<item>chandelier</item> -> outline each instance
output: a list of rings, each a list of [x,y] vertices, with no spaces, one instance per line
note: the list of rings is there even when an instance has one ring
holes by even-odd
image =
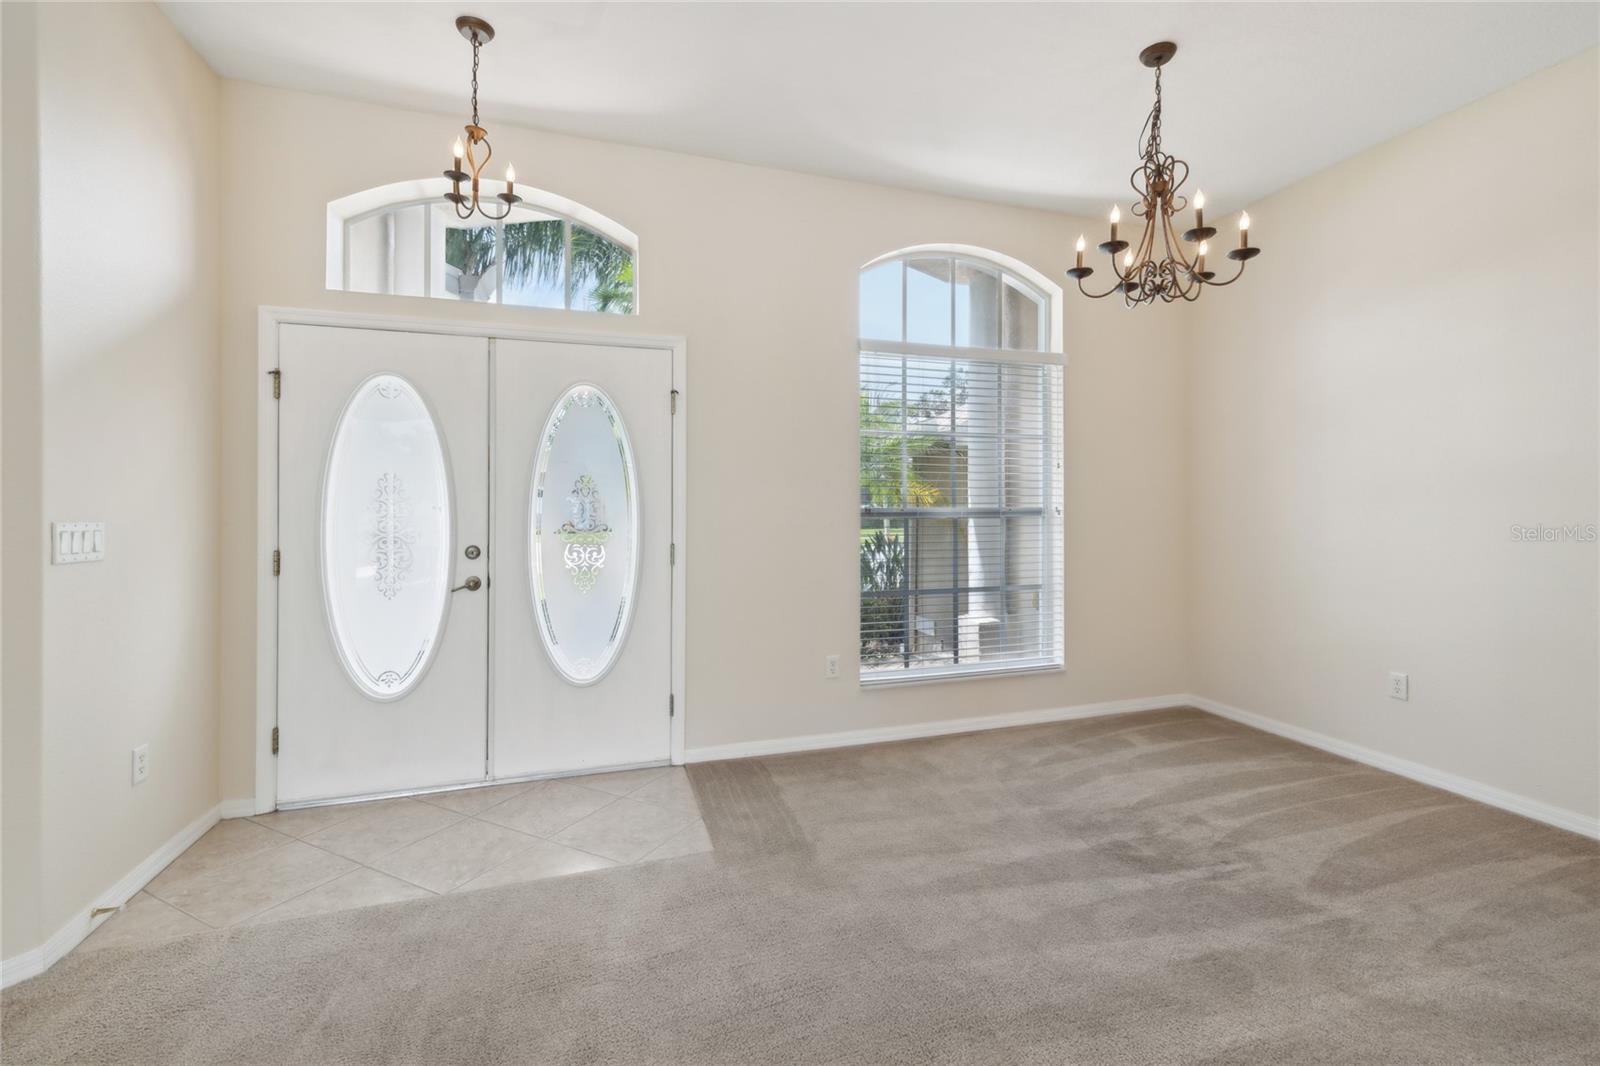
[[[476,213],[491,221],[503,220],[521,199],[514,191],[515,173],[514,166],[506,166],[505,191],[495,195],[505,206],[494,214],[480,202],[480,176],[492,156],[492,148],[486,130],[480,125],[478,101],[478,72],[481,46],[494,39],[494,29],[488,22],[474,16],[462,15],[455,20],[456,29],[472,44],[471,121],[463,128],[467,138],[465,143],[458,137],[452,146],[453,166],[443,174],[452,182],[452,189],[444,197],[454,204],[457,217],[466,220]],[[470,194],[462,193],[462,183],[470,181]]]
[[[1120,207],[1114,205],[1110,214],[1110,239],[1098,245],[1098,250],[1111,256],[1111,269],[1117,280],[1107,291],[1096,293],[1084,289],[1083,280],[1093,274],[1095,269],[1084,265],[1085,239],[1080,235],[1076,244],[1076,266],[1066,272],[1083,294],[1097,300],[1119,292],[1127,306],[1198,299],[1204,288],[1230,285],[1242,275],[1246,263],[1261,251],[1249,245],[1249,213],[1241,212],[1239,219],[1239,246],[1227,252],[1227,258],[1238,263],[1238,270],[1225,281],[1217,281],[1215,272],[1206,268],[1209,242],[1219,231],[1204,224],[1204,195],[1198,191],[1193,198],[1194,226],[1182,232],[1180,242],[1175,217],[1189,207],[1188,198],[1179,192],[1190,174],[1187,163],[1163,151],[1161,141],[1161,68],[1173,57],[1178,46],[1168,41],[1147,46],[1139,55],[1141,63],[1155,70],[1155,100],[1141,134],[1142,164],[1131,173],[1130,184],[1139,197],[1131,210],[1144,224],[1136,243],[1119,239]],[[1193,259],[1185,254],[1183,244],[1197,245]]]

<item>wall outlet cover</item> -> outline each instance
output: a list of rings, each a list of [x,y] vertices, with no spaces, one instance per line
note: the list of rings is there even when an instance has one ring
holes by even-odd
[[[1389,677],[1389,696],[1394,699],[1405,701],[1409,699],[1409,675],[1401,672],[1390,672]]]
[[[839,677],[840,671],[840,656],[836,654],[825,655],[824,668],[824,677],[830,679]]]
[[[136,785],[146,780],[149,775],[149,744],[144,744],[132,749],[132,783]]]

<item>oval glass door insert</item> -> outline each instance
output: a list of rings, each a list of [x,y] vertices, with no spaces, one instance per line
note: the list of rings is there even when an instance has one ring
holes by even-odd
[[[557,400],[542,432],[532,480],[529,550],[532,600],[539,632],[554,668],[572,685],[589,685],[599,680],[610,669],[625,640],[633,606],[638,566],[639,508],[635,462],[625,425],[610,396],[594,385],[578,383]]]
[[[336,424],[324,480],[321,548],[325,600],[334,644],[343,666],[360,691],[373,700],[392,701],[407,695],[423,678],[438,644],[448,603],[453,527],[450,474],[441,433],[425,401],[410,382],[394,374],[377,374],[358,385]]]

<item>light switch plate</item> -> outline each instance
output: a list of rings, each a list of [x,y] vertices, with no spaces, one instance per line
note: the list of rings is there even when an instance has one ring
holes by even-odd
[[[60,565],[104,560],[105,555],[105,522],[56,522],[51,524],[52,564]]]

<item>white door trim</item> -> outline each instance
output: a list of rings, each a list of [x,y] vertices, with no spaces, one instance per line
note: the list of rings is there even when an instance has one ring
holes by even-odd
[[[256,556],[257,572],[254,813],[275,810],[277,796],[276,763],[271,748],[272,729],[277,725],[278,589],[272,570],[272,554],[278,544],[278,420],[271,373],[278,369],[278,326],[292,324],[473,336],[477,337],[666,350],[672,354],[672,388],[677,394],[677,413],[672,422],[671,528],[676,560],[671,575],[671,690],[675,713],[671,720],[671,762],[684,763],[686,714],[687,427],[686,340],[681,337],[517,327],[496,323],[446,320],[263,306],[258,310],[258,435]]]

